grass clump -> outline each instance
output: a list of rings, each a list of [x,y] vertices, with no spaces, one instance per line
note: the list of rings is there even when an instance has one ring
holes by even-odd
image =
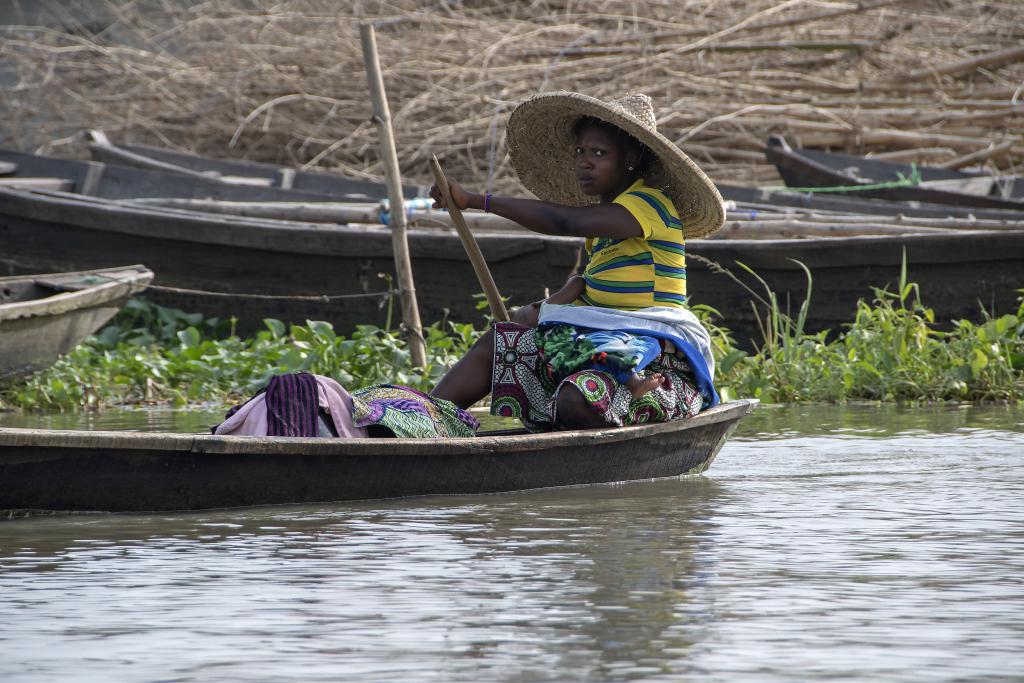
[[[950,331],[936,328],[933,310],[923,305],[918,285],[908,281],[905,261],[896,291],[875,287],[872,300],[859,300],[854,320],[830,342],[827,331],[809,334],[804,329],[812,281],[808,270],[808,293],[795,319],[782,313],[773,292],[768,291],[768,315],[762,328],[763,344],[752,356],[739,351],[723,357],[717,381],[726,396],[753,396],[768,402],[840,402],[852,400],[915,402],[959,401],[978,402],[1024,402],[1024,299],[1015,313],[998,316],[983,311],[981,323],[957,320]]]

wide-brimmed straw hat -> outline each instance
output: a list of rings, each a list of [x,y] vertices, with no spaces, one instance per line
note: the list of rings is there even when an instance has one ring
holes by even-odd
[[[573,206],[589,205],[596,200],[583,194],[576,179],[574,153],[575,143],[574,126],[581,117],[590,116],[614,125],[631,135],[648,148],[653,155],[644,177],[647,185],[663,191],[674,202],[684,228],[684,236],[689,239],[702,237],[717,231],[725,221],[725,207],[720,193],[703,171],[671,141],[656,130],[656,120],[651,98],[639,93],[607,102],[586,95],[570,92],[541,93],[519,104],[512,113],[507,125],[507,144],[511,162],[524,186],[542,200]]]

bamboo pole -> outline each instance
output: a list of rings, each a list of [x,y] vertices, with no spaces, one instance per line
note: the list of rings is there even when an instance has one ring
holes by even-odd
[[[436,156],[431,157],[431,168],[435,177],[436,184],[442,194],[454,224],[480,283],[483,289],[495,320],[502,322],[509,322],[509,316],[484,258],[474,237],[466,224],[459,207],[455,205],[450,192],[450,187]]]
[[[391,118],[378,57],[375,34],[372,24],[364,23],[359,26],[365,68],[374,108],[373,120],[377,127],[389,198],[393,249],[404,323],[413,366],[419,368],[426,367],[425,343],[417,303],[410,256],[406,234],[406,219],[398,160],[391,122]]]
[[[991,145],[987,148],[970,153],[937,165],[939,168],[958,169],[980,161],[985,161],[1008,151],[1014,146],[1012,140],[995,145]]]

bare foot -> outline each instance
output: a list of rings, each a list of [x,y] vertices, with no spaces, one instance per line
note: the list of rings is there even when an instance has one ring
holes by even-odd
[[[626,382],[626,386],[630,391],[634,399],[638,399],[662,385],[665,377],[660,373],[654,373],[642,378],[639,375],[635,374]]]

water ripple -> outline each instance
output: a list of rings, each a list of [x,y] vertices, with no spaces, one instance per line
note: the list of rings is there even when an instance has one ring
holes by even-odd
[[[925,427],[936,413],[875,416],[876,429],[861,411],[803,409],[793,422],[818,426],[768,434],[759,423],[726,446],[707,475],[677,481],[474,497],[448,497],[329,506],[268,508],[188,514],[43,517],[0,522],[0,607],[7,626],[0,634],[0,679],[7,681],[629,681],[902,681],[1021,680],[1024,595],[1024,435],[1019,414],[980,418],[949,410],[962,423],[933,432]]]

